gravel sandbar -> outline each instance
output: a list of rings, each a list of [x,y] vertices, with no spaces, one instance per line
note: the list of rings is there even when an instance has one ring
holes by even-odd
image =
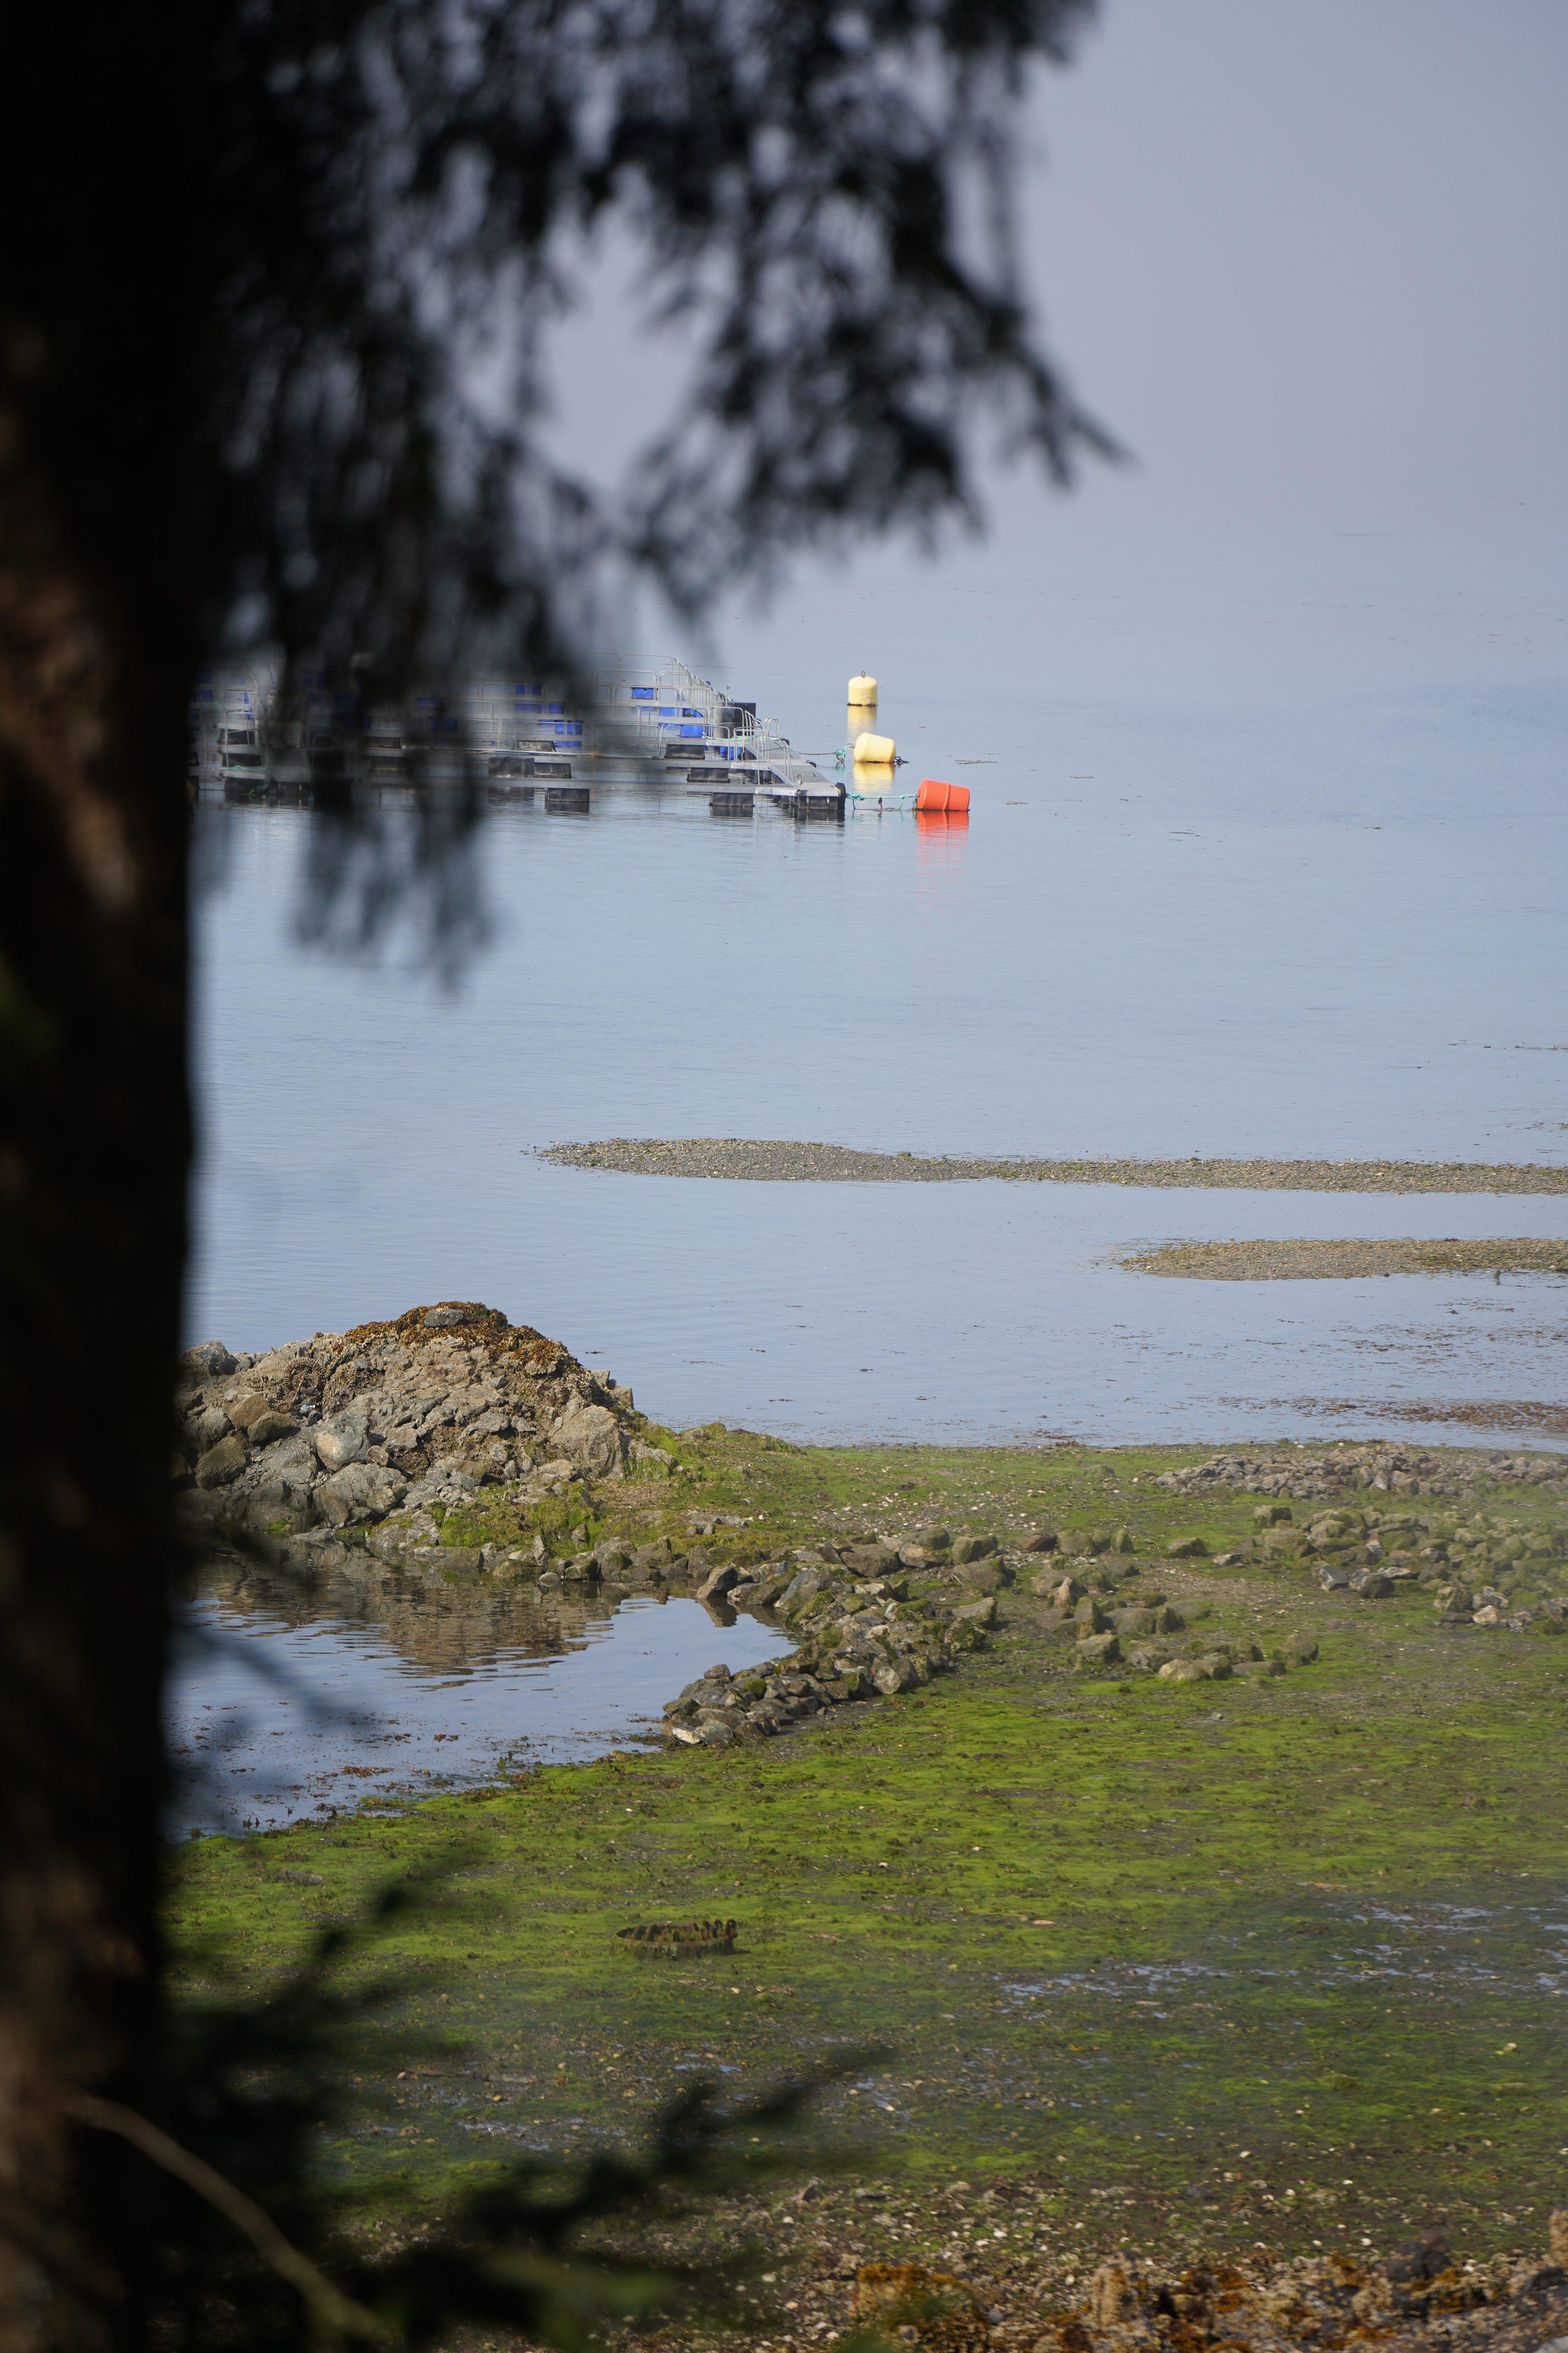
[[[946,1182],[985,1179],[1187,1188],[1231,1188],[1331,1192],[1568,1194],[1568,1168],[1540,1165],[1256,1159],[1144,1160],[923,1157],[913,1154],[886,1154],[789,1139],[617,1139],[551,1145],[539,1156],[566,1166],[651,1176],[770,1182]]]
[[[1521,1272],[1568,1274],[1568,1240],[1526,1239],[1426,1240],[1405,1239],[1317,1239],[1211,1241],[1169,1245],[1119,1260],[1124,1269],[1159,1276],[1237,1282],[1348,1279],[1402,1274]]]
[[[1568,1405],[1543,1399],[1510,1400],[1314,1399],[1307,1398],[1289,1400],[1291,1408],[1301,1412],[1363,1423],[1382,1420],[1407,1423],[1444,1424],[1488,1431],[1531,1432],[1560,1436],[1568,1434]],[[1543,1454],[1526,1458],[1539,1463],[1552,1459]]]

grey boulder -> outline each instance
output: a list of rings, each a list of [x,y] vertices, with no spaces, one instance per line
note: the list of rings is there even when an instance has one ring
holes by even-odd
[[[332,1526],[367,1524],[380,1519],[404,1501],[408,1482],[399,1474],[383,1466],[353,1461],[344,1469],[320,1482],[313,1492],[313,1502]]]
[[[207,1489],[229,1483],[246,1468],[247,1451],[243,1440],[232,1431],[205,1451],[196,1463],[195,1476],[198,1485]]]
[[[314,1451],[324,1470],[334,1474],[362,1460],[366,1451],[368,1437],[366,1419],[363,1413],[347,1412],[321,1424],[314,1433]]]
[[[1054,1606],[1060,1609],[1070,1609],[1086,1598],[1087,1588],[1077,1576],[1059,1577],[1054,1569],[1044,1574],[1048,1580],[1054,1580],[1047,1587]]]
[[[559,1456],[600,1477],[620,1477],[624,1468],[624,1436],[618,1418],[606,1407],[574,1400],[552,1424],[549,1442]]]
[[[247,1433],[250,1443],[258,1448],[269,1446],[294,1434],[298,1425],[288,1417],[274,1410],[268,1410],[250,1423]]]

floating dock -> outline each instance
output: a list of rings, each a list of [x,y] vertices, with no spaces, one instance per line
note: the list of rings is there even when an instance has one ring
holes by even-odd
[[[763,803],[792,818],[843,818],[846,785],[794,750],[779,723],[674,659],[656,666],[607,665],[588,672],[575,704],[543,681],[470,680],[450,698],[421,694],[372,710],[362,731],[353,729],[353,698],[329,694],[321,680],[305,674],[286,697],[264,672],[211,672],[201,679],[192,706],[193,781],[200,797],[309,806],[324,786],[412,791],[483,786],[496,803],[532,803],[541,786],[547,810],[584,813],[597,787],[679,787],[706,794],[713,815],[735,816]]]

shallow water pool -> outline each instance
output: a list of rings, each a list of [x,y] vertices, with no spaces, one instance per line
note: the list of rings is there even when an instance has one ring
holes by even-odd
[[[361,1616],[345,1591],[308,1592],[283,1580],[218,1566],[208,1574],[183,1611],[168,1711],[173,1761],[181,1778],[168,1812],[170,1835],[264,1829],[366,1806],[386,1806],[538,1765],[585,1759],[656,1737],[663,1704],[713,1664],[756,1665],[792,1648],[788,1636],[742,1614],[729,1623],[689,1598],[563,1600],[559,1606],[482,1591],[404,1598]]]

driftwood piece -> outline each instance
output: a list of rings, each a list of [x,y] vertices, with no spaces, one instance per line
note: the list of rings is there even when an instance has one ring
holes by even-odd
[[[733,1949],[739,1925],[731,1918],[636,1925],[617,1931],[616,1939],[644,1952],[686,1957],[706,1954],[730,1954]]]

